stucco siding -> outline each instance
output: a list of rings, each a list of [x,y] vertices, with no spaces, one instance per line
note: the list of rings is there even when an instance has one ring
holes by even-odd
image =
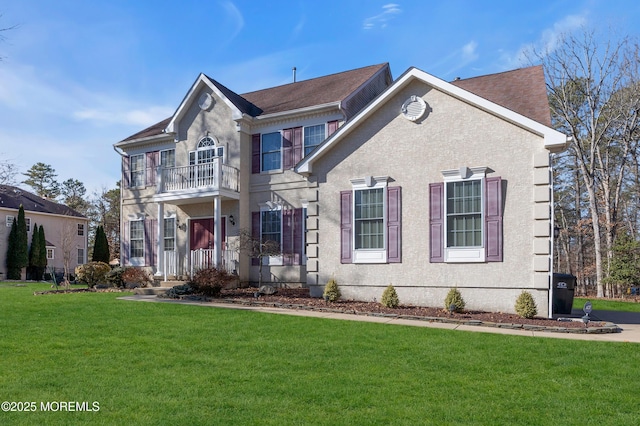
[[[548,275],[549,267],[541,271],[542,260],[550,256],[546,253],[534,254],[544,243],[536,240],[535,229],[550,225],[549,217],[540,217],[543,213],[539,192],[549,190],[545,166],[534,168],[534,158],[539,163],[546,153],[541,137],[421,83],[414,82],[400,91],[357,128],[316,162],[311,180],[318,181],[318,216],[309,219],[317,221],[317,241],[309,250],[317,253],[317,277],[310,271],[309,284],[322,286],[332,277],[336,278],[346,297],[365,300],[379,299],[385,286],[392,283],[397,289],[402,301],[440,307],[449,288],[458,286],[471,309],[497,309],[512,311],[516,296],[524,289],[534,290],[540,313],[547,314],[547,296],[536,273]],[[442,170],[456,170],[463,167],[489,167],[488,177],[500,176],[502,180],[503,204],[504,260],[500,262],[478,263],[429,263],[429,183],[443,182]],[[340,264],[340,191],[351,190],[350,180],[367,176],[389,176],[388,186],[402,186],[402,262],[394,264]],[[412,95],[421,96],[427,102],[427,114],[415,123],[403,118],[400,113],[401,104]]]

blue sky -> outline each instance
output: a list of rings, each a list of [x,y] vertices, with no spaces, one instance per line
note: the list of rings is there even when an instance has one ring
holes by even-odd
[[[640,3],[635,0],[508,1],[504,0],[391,1],[355,0],[243,1],[195,0],[165,1],[19,0],[0,5],[0,28],[18,26],[1,34],[0,51],[0,160],[10,160],[23,172],[37,162],[49,163],[56,171],[60,182],[72,177],[84,183],[89,193],[114,188],[119,177],[120,159],[111,145],[171,115],[201,71],[238,93],[290,83],[294,65],[297,69],[297,80],[301,80],[389,61],[394,79],[412,65],[445,80],[488,74],[523,67],[522,52],[529,47],[553,46],[559,32],[575,30],[583,26],[604,31],[614,27],[616,34],[636,36],[640,14]]]

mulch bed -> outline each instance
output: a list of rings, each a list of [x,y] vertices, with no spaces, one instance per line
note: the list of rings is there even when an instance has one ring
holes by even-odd
[[[447,322],[507,328],[534,330],[543,330],[576,333],[601,333],[620,332],[619,328],[613,324],[596,321],[589,322],[586,326],[582,321],[561,321],[545,318],[534,318],[530,319],[522,318],[515,314],[474,311],[467,311],[460,313],[451,313],[441,308],[413,306],[400,306],[396,308],[388,308],[379,303],[342,300],[326,303],[324,299],[311,297],[307,288],[279,288],[274,295],[261,295],[257,298],[254,296],[258,289],[253,287],[243,289],[223,290],[219,301],[252,305],[270,306],[291,309],[301,309],[347,313],[345,314],[384,316],[432,321]]]

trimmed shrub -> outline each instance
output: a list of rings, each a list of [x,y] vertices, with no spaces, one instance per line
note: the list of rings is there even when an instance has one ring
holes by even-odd
[[[124,285],[128,288],[146,287],[151,285],[154,282],[147,272],[141,268],[135,267],[126,267],[121,275],[121,279]]]
[[[193,294],[194,292],[193,288],[188,284],[181,284],[183,285],[178,285],[171,288],[161,297],[176,299],[180,298],[181,296]]]
[[[524,290],[518,297],[516,301],[515,308],[516,312],[520,317],[529,319],[535,317],[537,314],[537,307],[534,300],[532,294]]]
[[[390,284],[383,292],[381,300],[381,304],[389,308],[395,308],[399,306],[399,299],[396,291],[394,287]]]
[[[188,283],[195,293],[208,297],[219,297],[221,290],[236,280],[236,276],[223,269],[207,268],[196,272],[193,277]]]
[[[103,262],[89,262],[89,263],[77,266],[75,269],[75,273],[77,281],[87,284],[90,288],[97,284],[106,282],[106,275],[111,269],[109,265]]]
[[[465,302],[460,292],[457,288],[452,288],[448,293],[445,299],[445,310],[450,310],[452,305],[454,306],[453,312],[459,312],[463,311],[465,306]]]
[[[333,302],[337,300],[341,297],[341,293],[338,287],[336,280],[333,278],[331,278],[326,285],[323,293],[323,297],[327,300]]]
[[[113,287],[121,288],[124,287],[124,283],[122,279],[122,275],[126,268],[120,266],[111,269],[106,275],[105,278]]]

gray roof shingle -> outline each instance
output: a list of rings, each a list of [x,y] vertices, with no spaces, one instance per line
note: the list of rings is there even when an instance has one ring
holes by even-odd
[[[85,216],[63,204],[59,204],[50,200],[42,198],[36,195],[15,186],[4,185],[0,185],[0,207],[18,210],[21,204],[25,211],[54,214],[59,215],[72,216],[81,218],[85,218]]]

